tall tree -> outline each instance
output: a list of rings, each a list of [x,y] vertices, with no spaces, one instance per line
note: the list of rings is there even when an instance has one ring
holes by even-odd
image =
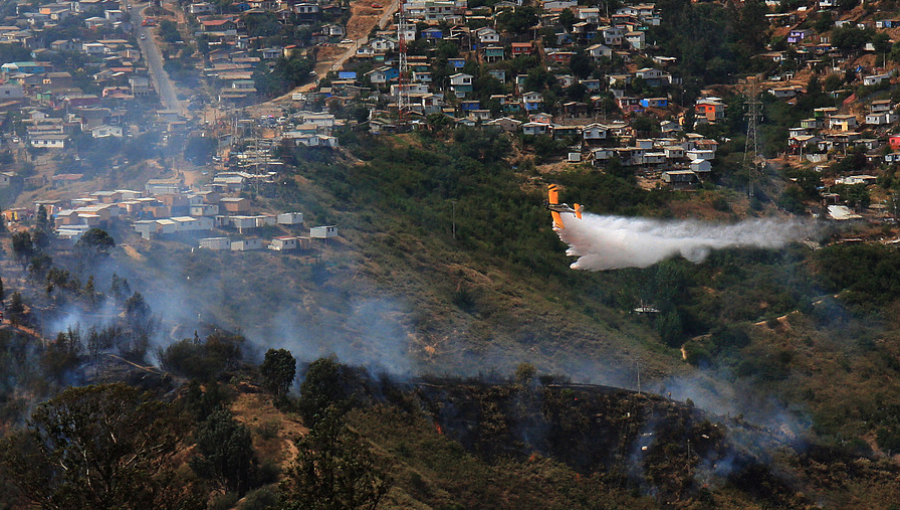
[[[196,435],[198,456],[191,459],[190,464],[192,468],[199,476],[211,480],[224,491],[242,494],[251,489],[256,477],[257,461],[249,429],[236,421],[228,410],[218,409],[199,427]]]
[[[332,406],[327,409],[315,427],[298,442],[298,454],[296,463],[288,473],[282,488],[278,510],[375,510],[392,484],[386,465],[372,453],[362,439],[343,424],[339,411]]]
[[[75,250],[83,256],[91,258],[105,258],[116,244],[113,238],[104,230],[97,228],[91,228],[82,235],[75,246]]]
[[[35,250],[30,233],[26,231],[20,231],[22,232],[17,232],[12,235],[12,245],[13,251],[16,257],[23,266],[23,271],[27,266],[28,262],[34,254]]]
[[[346,379],[343,368],[334,357],[319,359],[310,364],[300,388],[301,395],[298,404],[298,411],[304,422],[310,428],[314,427],[324,416],[325,411],[330,408],[330,412],[338,411],[346,412],[350,398],[346,386]]]
[[[69,388],[57,397],[39,406],[32,416],[26,430],[5,440],[0,451],[0,464],[5,474],[37,508],[52,510],[87,508],[100,510],[153,508],[191,510],[205,508],[205,498],[174,472],[168,461],[179,448],[181,439],[186,433],[181,422],[170,411],[170,406],[123,384]]]
[[[264,384],[268,391],[274,393],[277,397],[281,397],[285,395],[293,383],[294,378],[296,374],[296,361],[290,352],[285,349],[270,349],[266,352],[265,357],[260,369]]]

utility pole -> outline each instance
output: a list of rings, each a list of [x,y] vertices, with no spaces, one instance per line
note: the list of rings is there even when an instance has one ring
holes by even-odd
[[[455,220],[456,212],[455,214],[456,204],[456,200],[451,200],[452,208],[452,236],[453,240],[456,240],[456,227]]]

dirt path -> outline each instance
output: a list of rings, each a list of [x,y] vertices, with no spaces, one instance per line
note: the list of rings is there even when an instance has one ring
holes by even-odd
[[[376,2],[365,0],[355,0],[351,5],[351,17],[347,24],[347,38],[354,42],[337,46],[344,51],[334,51],[335,47],[331,46],[324,50],[320,50],[320,58],[315,67],[317,80],[294,89],[282,96],[274,99],[269,102],[280,102],[289,100],[294,93],[308,92],[316,88],[318,80],[326,76],[329,72],[338,71],[356,52],[358,48],[368,42],[368,35],[376,25],[382,29],[388,26],[392,19],[393,15],[399,8],[399,0],[393,0],[385,8],[373,8],[372,4],[381,5]]]

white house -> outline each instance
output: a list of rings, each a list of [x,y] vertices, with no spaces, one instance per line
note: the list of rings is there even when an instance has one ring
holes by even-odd
[[[583,140],[588,143],[608,139],[608,128],[600,124],[591,124],[583,127],[582,134]]]
[[[124,134],[123,128],[120,126],[116,126],[102,125],[95,128],[91,129],[92,138],[106,138],[110,137],[119,138],[123,138]]]
[[[302,224],[304,220],[303,213],[297,212],[289,212],[285,213],[277,214],[277,223],[283,225],[295,225]]]
[[[274,251],[281,251],[292,250],[297,249],[298,245],[298,238],[295,236],[282,236],[274,238],[270,243],[267,248]]]
[[[328,238],[335,237],[339,234],[336,226],[318,226],[311,228],[310,233],[310,238]]]
[[[261,250],[263,247],[262,240],[258,238],[246,238],[239,240],[233,241],[231,244],[231,251],[242,251]]]
[[[588,47],[586,50],[587,53],[592,59],[597,60],[601,58],[612,58],[613,52],[612,48],[599,43]]]

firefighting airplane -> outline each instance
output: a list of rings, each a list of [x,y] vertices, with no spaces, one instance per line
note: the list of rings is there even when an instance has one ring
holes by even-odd
[[[554,228],[563,229],[565,228],[562,220],[561,213],[573,213],[578,219],[582,218],[583,205],[574,204],[574,208],[565,203],[559,203],[558,196],[558,187],[554,184],[550,184],[548,190],[548,200],[545,205],[551,212],[554,224]]]

